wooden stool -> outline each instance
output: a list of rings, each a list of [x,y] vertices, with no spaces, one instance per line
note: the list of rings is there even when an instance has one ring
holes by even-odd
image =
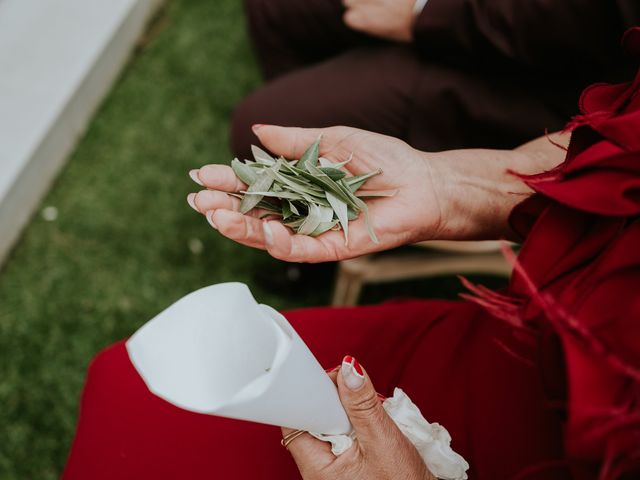
[[[500,241],[429,241],[420,243],[411,251],[394,251],[364,256],[339,262],[337,278],[332,302],[333,306],[349,306],[356,305],[364,285],[374,283],[381,283],[418,278],[457,274],[490,274],[509,277],[511,273],[511,268],[500,251]]]

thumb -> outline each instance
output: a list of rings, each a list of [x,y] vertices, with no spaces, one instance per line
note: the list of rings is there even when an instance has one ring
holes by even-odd
[[[353,426],[359,442],[366,448],[367,445],[373,446],[378,443],[385,441],[397,428],[382,406],[380,399],[369,377],[366,372],[354,357],[348,355],[344,357],[337,380],[340,399]]]
[[[259,139],[262,144],[275,155],[280,155],[290,159],[296,159],[300,158],[309,145],[313,143],[323,131],[322,129],[312,128],[286,127],[256,124],[252,128],[253,132]]]
[[[343,20],[346,25],[352,29],[361,31],[366,30],[365,25],[365,17],[359,9],[355,8],[350,8],[345,12],[343,16]]]
[[[271,125],[263,125],[257,124],[252,127],[253,131],[265,148],[266,148],[276,155],[281,155],[289,159],[299,159],[310,145],[322,135],[322,140],[320,146],[320,155],[326,155],[330,153],[343,153],[346,159],[351,152],[333,152],[334,148],[343,140],[354,133],[362,131],[354,128],[338,126],[339,127],[317,128],[284,127]]]

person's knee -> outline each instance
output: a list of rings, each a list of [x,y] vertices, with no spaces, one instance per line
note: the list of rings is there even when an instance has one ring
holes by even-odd
[[[258,44],[271,37],[286,28],[289,0],[244,0],[244,7],[247,20],[247,24],[249,32],[254,41]]]

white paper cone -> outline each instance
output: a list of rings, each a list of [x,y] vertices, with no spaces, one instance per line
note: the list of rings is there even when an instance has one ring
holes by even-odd
[[[226,283],[203,288],[184,297],[141,327],[127,342],[127,349],[133,364],[151,391],[172,404],[191,411],[328,434],[344,434],[350,432],[351,426],[339,400],[336,388],[304,343],[282,315],[270,307],[257,304],[246,285],[239,283]]]

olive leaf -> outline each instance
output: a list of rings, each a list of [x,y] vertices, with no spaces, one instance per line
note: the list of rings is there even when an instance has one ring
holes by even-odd
[[[271,187],[273,183],[273,177],[267,174],[267,170],[259,173],[255,181],[252,183],[247,192],[248,193],[256,191],[268,191]],[[246,213],[256,206],[262,199],[264,195],[244,195],[241,202],[240,209],[239,209],[242,214]]]
[[[276,160],[272,157],[266,152],[260,148],[252,144],[251,149],[252,153],[257,163],[269,166],[275,164]]]
[[[347,204],[340,199],[331,192],[326,192],[326,197],[332,208],[335,213],[344,233],[345,241],[345,245],[348,245],[348,209]]]
[[[296,165],[298,169],[303,170],[307,170],[310,165],[316,166],[318,162],[319,154],[319,147],[321,139],[320,135],[317,140],[312,144],[308,147],[301,157]]]
[[[255,182],[257,178],[257,174],[253,168],[235,158],[231,164],[233,170],[237,177],[243,182],[249,186]]]
[[[284,225],[301,235],[317,236],[332,230],[343,230],[346,246],[349,238],[349,222],[357,219],[362,212],[370,238],[377,244],[378,240],[374,232],[367,204],[361,199],[394,196],[395,190],[358,190],[372,177],[383,173],[380,169],[367,173],[353,176],[341,169],[352,160],[353,154],[346,161],[335,163],[319,155],[320,137],[308,147],[300,159],[289,161],[281,157],[276,158],[258,147],[252,146],[253,160],[240,161],[236,158],[230,164],[236,176],[249,187],[246,190],[229,194],[241,199],[240,212],[246,213],[255,208],[260,209],[259,218],[280,217]]]

